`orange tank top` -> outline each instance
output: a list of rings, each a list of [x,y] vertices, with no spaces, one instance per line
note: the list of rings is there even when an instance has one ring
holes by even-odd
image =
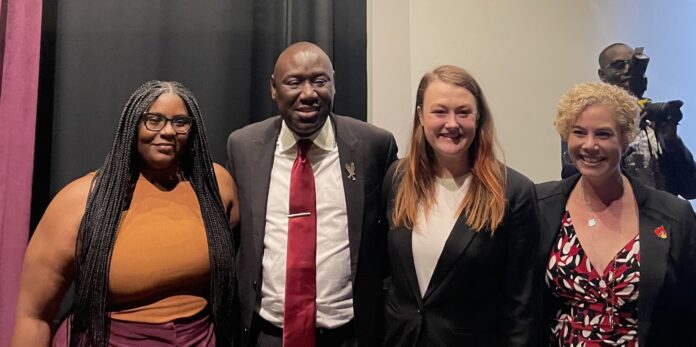
[[[193,316],[206,308],[209,289],[210,273],[208,246],[199,204],[190,182],[181,182],[171,191],[162,191],[141,176],[137,181],[129,209],[123,213],[117,234],[110,267],[108,308],[112,319],[127,321],[151,323],[162,323]]]

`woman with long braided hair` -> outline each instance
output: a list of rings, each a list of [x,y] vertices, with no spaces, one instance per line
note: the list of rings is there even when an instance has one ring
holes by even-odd
[[[225,169],[211,161],[199,106],[193,94],[178,82],[148,81],[131,95],[123,111],[111,150],[100,169],[74,181],[60,191],[48,207],[27,249],[22,277],[13,346],[48,346],[51,341],[50,323],[68,286],[74,280],[76,293],[70,314],[53,338],[53,346],[157,345],[201,346],[230,345],[233,328],[231,303],[234,290],[234,252],[231,229],[239,219],[235,183]]]

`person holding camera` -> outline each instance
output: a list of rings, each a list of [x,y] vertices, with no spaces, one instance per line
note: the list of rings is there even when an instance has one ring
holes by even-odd
[[[696,198],[696,164],[691,153],[677,133],[677,126],[683,115],[680,108],[684,103],[678,99],[667,102],[655,102],[642,96],[647,87],[647,79],[644,74],[650,59],[643,52],[643,48],[633,48],[623,43],[614,43],[603,49],[599,56],[599,77],[602,82],[618,86],[637,97],[642,108],[639,134],[631,144],[622,159],[622,166],[624,171],[648,186],[690,199]],[[574,164],[567,159],[567,143],[562,142],[562,156],[563,162],[562,177],[566,178],[578,172]]]

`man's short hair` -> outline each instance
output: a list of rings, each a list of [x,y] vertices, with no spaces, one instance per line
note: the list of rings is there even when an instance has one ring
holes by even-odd
[[[614,47],[621,46],[625,46],[629,48],[631,48],[630,46],[624,43],[617,42],[611,44],[603,49],[600,53],[598,57],[598,63],[601,69],[602,67],[603,69],[602,62],[603,58],[604,58],[608,51]]]

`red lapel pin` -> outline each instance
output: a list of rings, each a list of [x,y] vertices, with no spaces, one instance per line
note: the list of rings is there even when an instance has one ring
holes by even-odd
[[[661,239],[665,239],[667,238],[667,234],[666,230],[664,226],[660,225],[655,229],[655,233],[657,237]]]

